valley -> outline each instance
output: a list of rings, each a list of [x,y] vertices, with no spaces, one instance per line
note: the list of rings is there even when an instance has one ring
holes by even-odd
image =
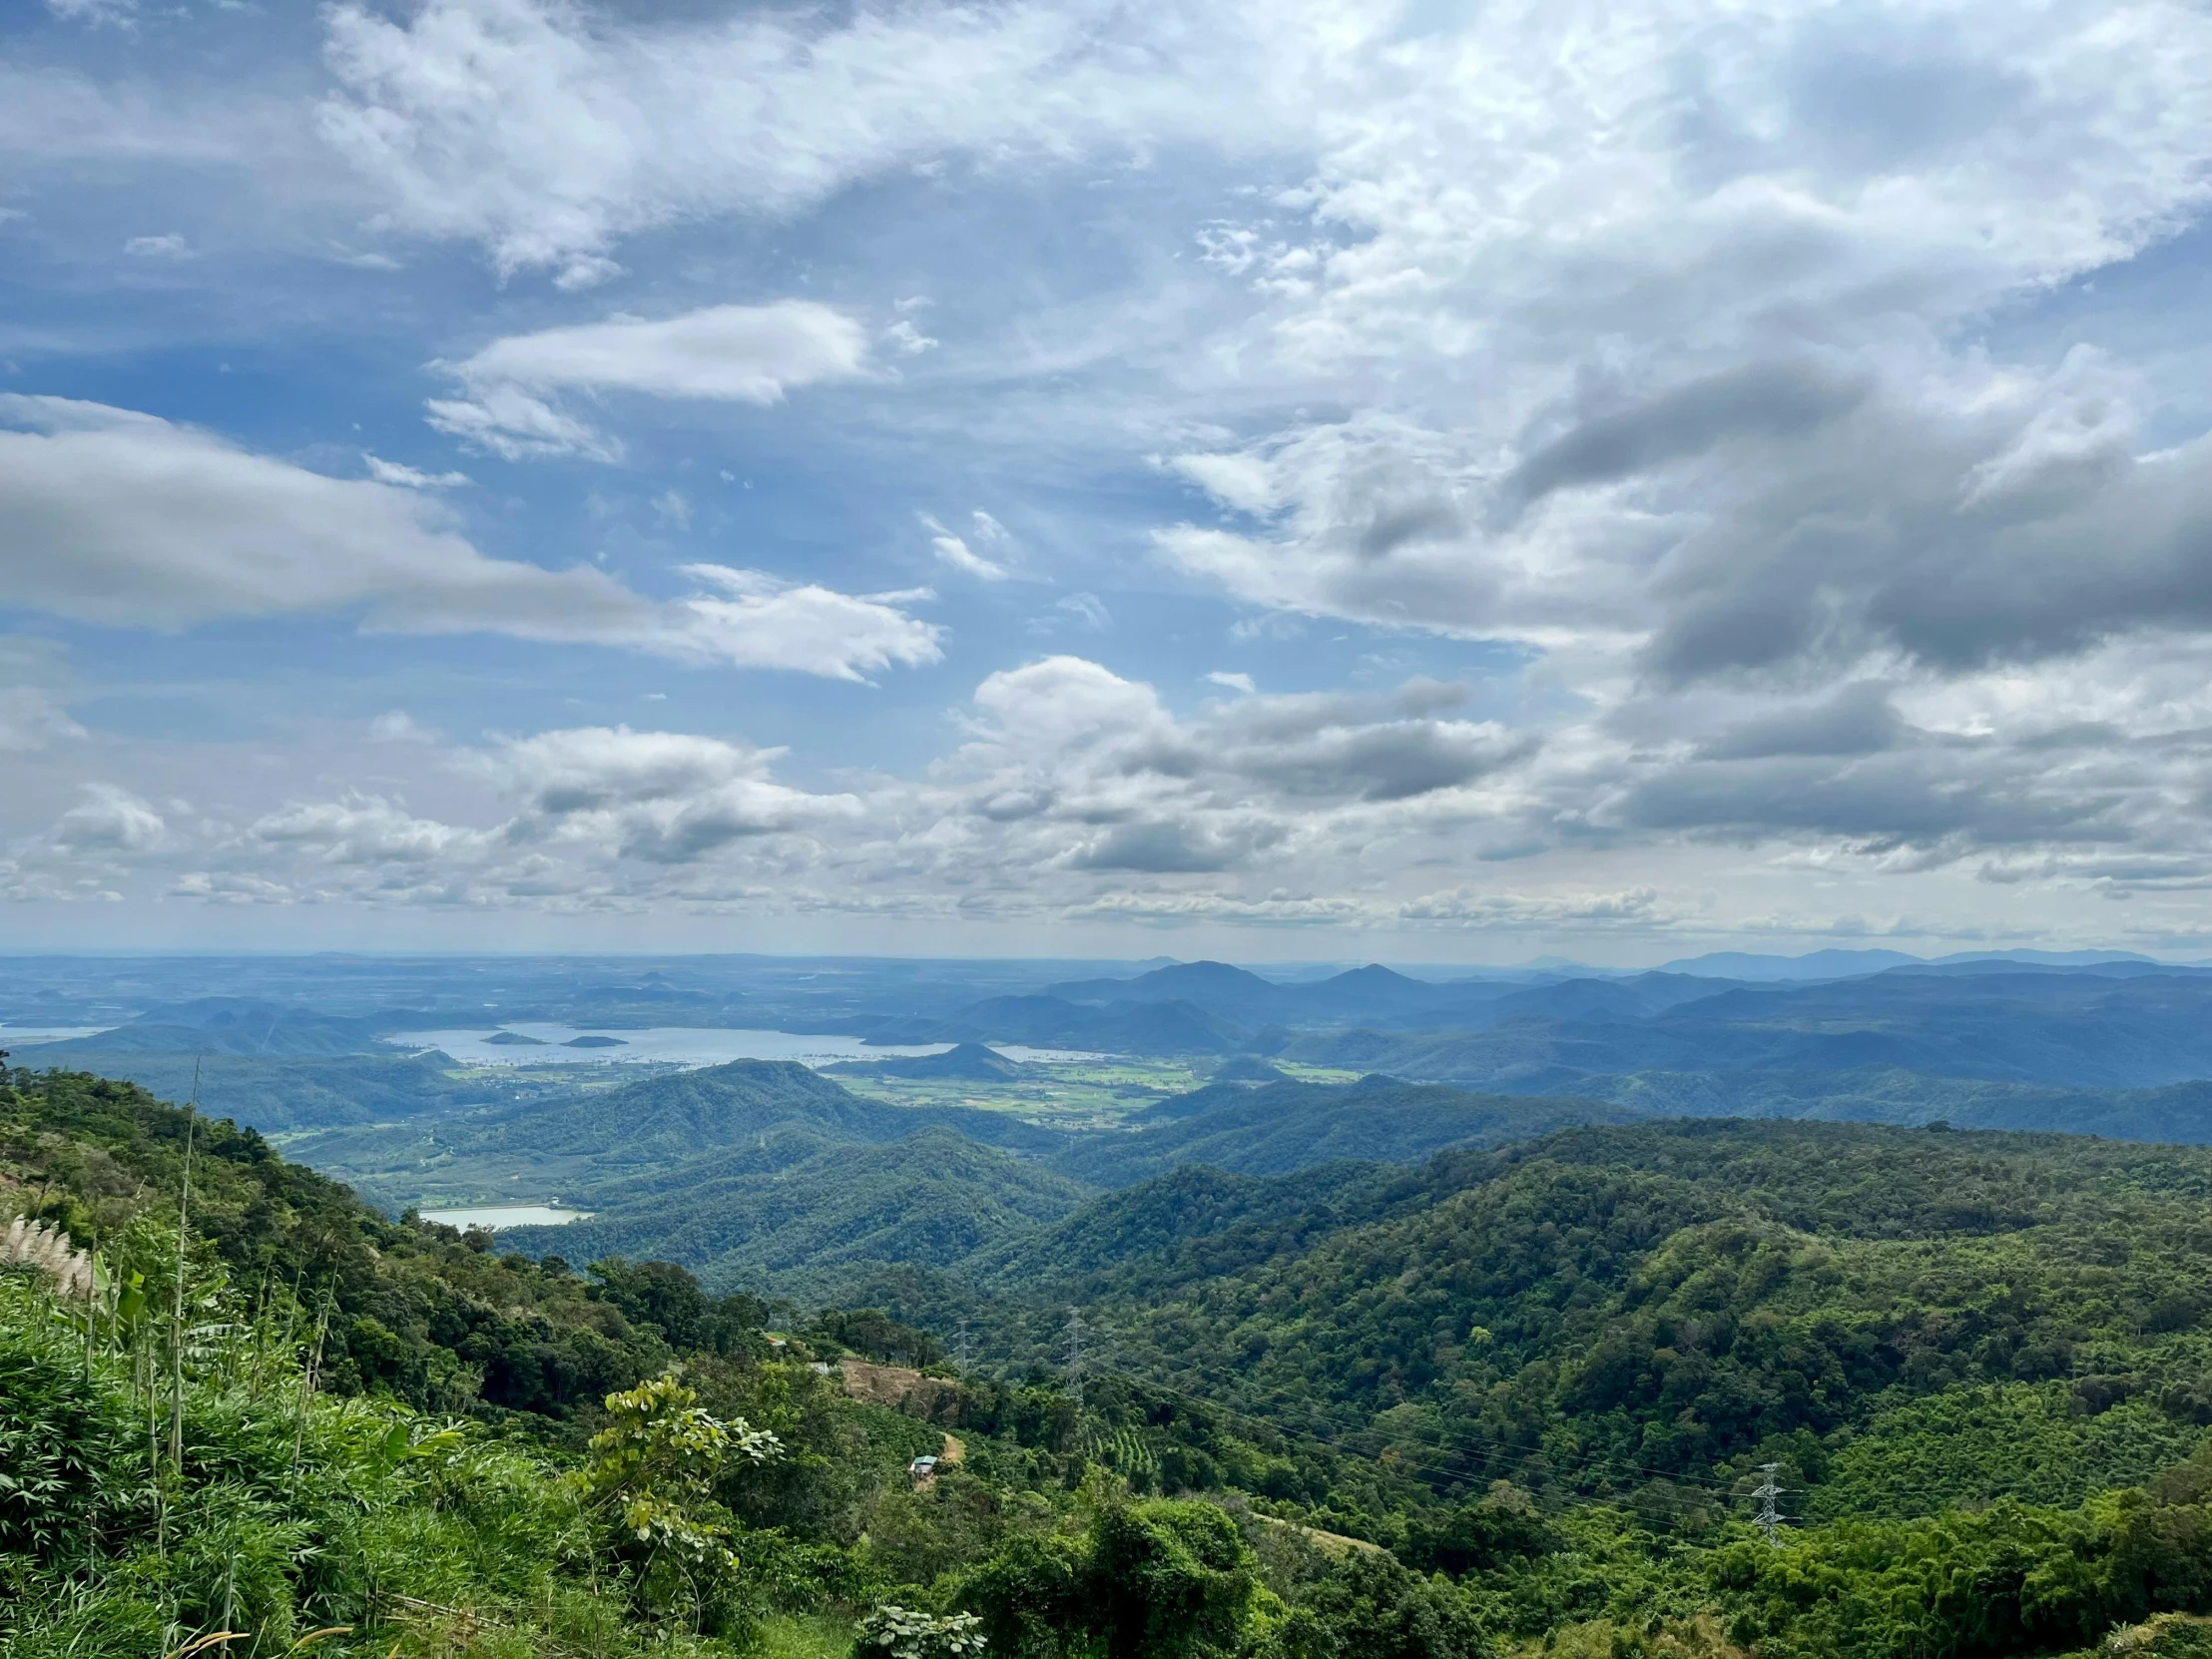
[[[790,1543],[776,1610],[726,1615],[785,1650],[885,1596],[986,1617],[1021,1659],[1066,1655],[991,1599],[1044,1557],[1077,1564],[1123,1521],[1224,1528],[1221,1561],[1353,1641],[1378,1594],[1423,1630],[1406,1659],[1483,1659],[1577,1643],[1649,1659],[2075,1652],[2130,1617],[2157,1659],[2172,1615],[2212,1614],[2212,975],[2190,966],[1973,961],[1804,980],[1557,972],[1432,982],[1375,967],[1276,979],[1206,962],[1100,976],[977,964],[919,981],[895,964],[680,964],[564,988],[548,966],[499,964],[523,984],[458,1019],[457,963],[335,994],[304,971],[289,1001],[226,995],[108,1007],[87,991],[56,1015],[128,1017],[16,1050],[0,1147],[0,1202],[151,1262],[172,1199],[202,1233],[208,1303],[242,1330],[275,1313],[331,1394],[493,1426],[573,1469],[621,1393],[665,1372],[808,1449],[757,1486],[718,1486],[714,1512]],[[1937,1558],[2009,1612],[1963,1647],[1956,1606],[1883,1563]],[[172,1352],[151,1325],[117,1341],[117,1365]],[[1754,1522],[1761,1481],[1789,1495],[1771,1544]],[[2029,1617],[2020,1584],[2073,1583]]]
[[[1063,1175],[1071,1150],[1144,1143],[1147,1127],[1069,1135],[1009,1114],[869,1100],[794,1062],[748,1060],[478,1115],[467,1132],[486,1156],[530,1125],[548,1154],[595,1171],[603,1210],[557,1227],[464,1233],[361,1209],[341,1186],[132,1087],[65,1070],[0,1077],[0,1196],[104,1241],[115,1270],[145,1277],[190,1147],[201,1242],[187,1278],[242,1333],[177,1364],[200,1464],[161,1477],[187,1499],[260,1380],[316,1484],[280,1500],[230,1474],[226,1513],[344,1537],[363,1505],[380,1518],[340,1560],[365,1564],[254,1592],[300,1597],[300,1615],[403,1632],[407,1607],[457,1608],[454,1567],[406,1549],[432,1503],[456,1549],[490,1550],[505,1587],[472,1581],[471,1601],[555,1651],[576,1640],[586,1571],[623,1586],[628,1617],[651,1627],[679,1615],[619,1533],[465,1543],[453,1529],[534,1512],[587,1476],[617,1408],[709,1409],[779,1436],[775,1459],[689,1488],[670,1524],[734,1527],[733,1584],[779,1587],[714,1614],[716,1630],[783,1654],[885,1600],[974,1613],[1012,1653],[1044,1658],[1096,1600],[1035,1613],[1038,1565],[1201,1528],[1241,1598],[1262,1591],[1355,1643],[1402,1619],[1407,1659],[1505,1659],[1510,1653],[1705,1655],[2087,1654],[2116,1624],[2134,1652],[2177,1659],[2212,1607],[2212,1150],[2022,1132],[1697,1117],[1557,1125],[1572,1100],[1497,1096],[1375,1081],[1218,1083],[1169,1099],[1217,1155]],[[0,1273],[0,1423],[44,1410],[57,1382],[91,1365],[124,1427],[87,1443],[124,1470],[139,1440],[128,1364],[160,1349],[161,1322],[118,1316],[112,1352],[83,1329],[40,1323],[37,1283]],[[18,1626],[68,1639],[78,1614],[34,1578]],[[1788,1495],[1771,1542],[1755,1523],[1762,1482]],[[130,1537],[125,1487],[97,1514],[111,1536]],[[1312,1115],[1350,1125],[1341,1137],[1279,1129]],[[311,1350],[319,1382],[303,1387],[285,1356]],[[467,1628],[439,1627],[453,1652],[475,1651]]]

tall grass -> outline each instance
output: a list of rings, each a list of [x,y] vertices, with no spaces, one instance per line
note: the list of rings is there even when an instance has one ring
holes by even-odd
[[[829,1623],[739,1620],[718,1640],[644,1613],[576,1479],[538,1453],[378,1400],[318,1395],[310,1373],[318,1323],[285,1291],[265,1286],[243,1299],[190,1238],[180,1253],[174,1215],[165,1226],[143,1217],[105,1252],[91,1286],[66,1286],[37,1269],[0,1270],[0,1650],[11,1659],[246,1659],[473,1656],[727,1655],[764,1644],[795,1659],[830,1659],[844,1646]]]

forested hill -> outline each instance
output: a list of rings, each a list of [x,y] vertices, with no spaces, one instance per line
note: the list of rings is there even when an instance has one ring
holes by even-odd
[[[1091,1190],[937,1123],[888,1144],[850,1144],[794,1134],[765,1137],[759,1145],[692,1160],[666,1171],[593,1188],[594,1218],[564,1226],[504,1229],[502,1243],[534,1254],[556,1251],[587,1259],[610,1254],[684,1262],[714,1284],[766,1284],[781,1275],[868,1260],[947,1267],[989,1243],[1062,1218],[1088,1197]]]
[[[1121,1185],[1194,1162],[1250,1174],[1280,1173],[1342,1159],[1408,1163],[1442,1148],[1472,1144],[1493,1145],[1572,1124],[1634,1121],[1646,1115],[1636,1108],[1585,1099],[1476,1094],[1443,1086],[1405,1084],[1389,1077],[1373,1077],[1350,1087],[1284,1081],[1256,1088],[1221,1084],[1164,1102],[1152,1114],[1155,1120],[1131,1134],[1089,1138],[1072,1145],[1058,1162],[1065,1172],[1100,1185]]]
[[[2199,1443],[2212,1410],[2212,1152],[2028,1135],[1975,1135],[1867,1126],[1698,1120],[1574,1130],[1492,1151],[1447,1153],[1410,1172],[1336,1169],[1259,1181],[1185,1170],[1098,1201],[1060,1225],[975,1263],[986,1284],[1056,1302],[1078,1293],[1131,1372],[1392,1457],[1513,1478],[1539,1491],[1616,1494],[1658,1508],[1703,1500],[1768,1458],[1784,1461],[1806,1507],[1823,1514],[1928,1512],[1949,1501],[2017,1495],[2076,1502],[2101,1483],[2142,1478]]]
[[[1044,1178],[1001,1236],[928,1272],[943,1320],[922,1330],[897,1307],[805,1309],[708,1294],[680,1267],[494,1254],[489,1236],[387,1221],[251,1135],[81,1074],[0,1075],[0,1649],[13,1659],[191,1654],[745,1659],[1821,1659],[2203,1654],[2212,1631],[2212,1153],[2046,1136],[1736,1120],[1594,1125],[1399,1167],[1340,1162],[1270,1177],[1188,1168],[1083,1201]],[[1007,1159],[932,1126],[942,1159]],[[1770,1538],[1751,1523],[1764,1469],[1781,1515]],[[896,1149],[845,1141],[830,1155],[866,1159]]]
[[[1009,1115],[963,1107],[893,1108],[859,1098],[832,1080],[798,1062],[747,1059],[620,1086],[551,1108],[529,1105],[512,1109],[470,1131],[469,1148],[482,1153],[517,1147],[538,1156],[583,1155],[614,1163],[654,1164],[735,1145],[788,1125],[806,1126],[840,1140],[880,1142],[903,1138],[925,1123],[944,1124],[977,1141],[1049,1151],[1060,1138]]]

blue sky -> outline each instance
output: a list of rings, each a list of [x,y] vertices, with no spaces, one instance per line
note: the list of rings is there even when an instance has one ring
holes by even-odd
[[[2186,6],[1372,4],[724,6],[449,0],[389,7],[9,0],[0,37],[0,938],[14,944],[734,948],[1503,961],[1551,950],[1625,963],[1726,946],[2098,944],[2201,954],[2212,865],[2212,540],[2203,220],[2212,183],[2212,21]]]

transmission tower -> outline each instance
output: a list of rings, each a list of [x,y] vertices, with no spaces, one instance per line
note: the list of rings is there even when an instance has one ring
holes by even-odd
[[[968,1327],[966,1319],[962,1316],[957,1323],[954,1351],[954,1361],[957,1372],[964,1377],[968,1369],[970,1360]]]
[[[1068,1310],[1068,1321],[1065,1334],[1066,1352],[1063,1369],[1069,1392],[1077,1407],[1081,1409],[1084,1403],[1083,1381],[1084,1356],[1083,1351],[1083,1327],[1079,1310],[1071,1306]]]
[[[1779,1548],[1782,1542],[1780,1531],[1783,1520],[1777,1503],[1783,1491],[1776,1479],[1779,1464],[1771,1462],[1760,1466],[1763,1477],[1762,1483],[1750,1494],[1760,1505],[1753,1518],[1753,1524],[1759,1528],[1772,1546]]]

